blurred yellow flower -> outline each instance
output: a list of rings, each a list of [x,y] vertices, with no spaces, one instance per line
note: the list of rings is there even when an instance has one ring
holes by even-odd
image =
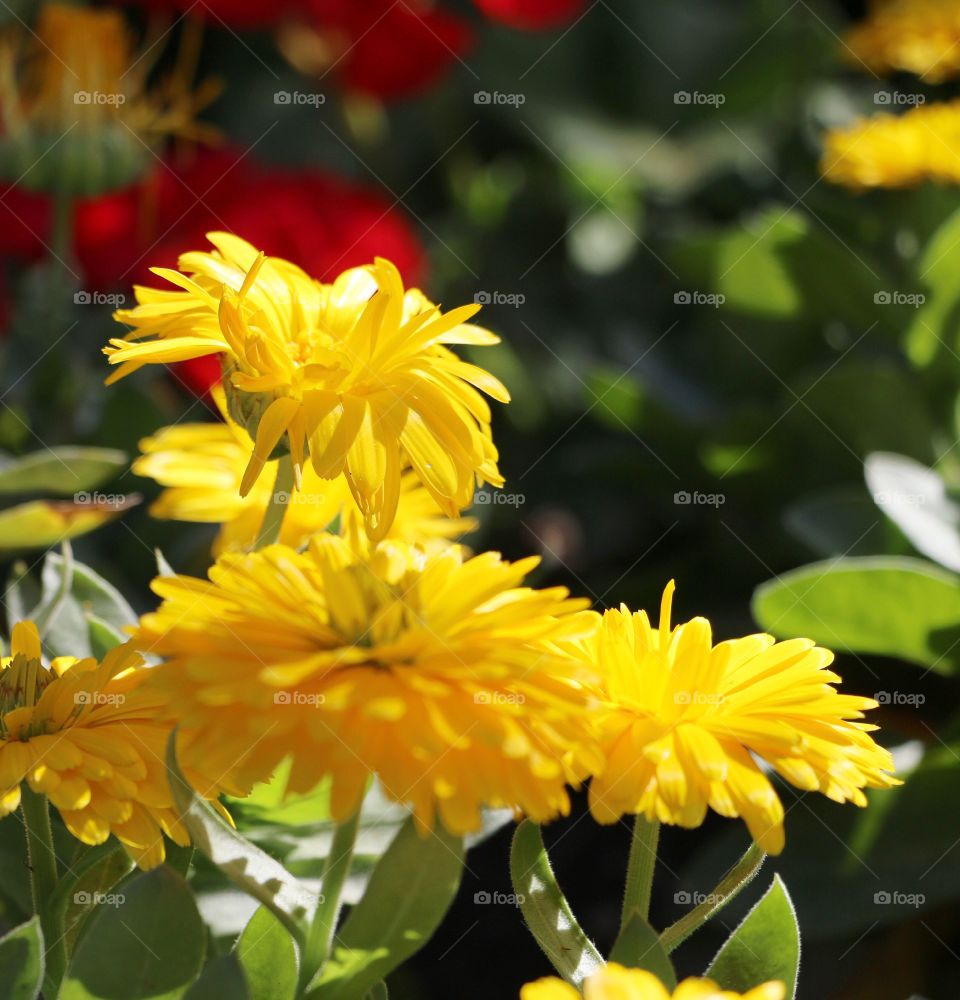
[[[330,285],[318,283],[289,261],[265,257],[243,240],[224,233],[211,233],[215,253],[191,252],[179,258],[180,272],[154,269],[180,291],[137,288],[137,307],[114,314],[133,328],[126,339],[113,339],[105,351],[118,379],[144,365],[221,353],[230,414],[256,438],[240,487],[241,496],[249,493],[269,459],[289,451],[299,477],[307,454],[317,475],[326,480],[344,474],[371,538],[383,539],[392,524],[399,500],[402,468],[410,464],[443,511],[452,518],[471,503],[477,480],[503,485],[490,432],[490,410],[479,389],[503,403],[510,399],[505,387],[485,370],[460,360],[445,344],[496,344],[496,336],[468,322],[480,306],[462,306],[444,314],[417,290],[404,290],[398,270],[386,260],[344,272]]]
[[[658,629],[652,627],[645,612],[608,611],[594,640],[594,653],[603,679],[607,710],[602,721],[605,768],[591,783],[589,808],[599,823],[611,823],[628,813],[690,828],[702,824],[708,806],[725,817],[743,817],[756,844],[772,855],[784,848],[783,808],[775,789],[755,758],[761,759],[787,781],[804,790],[819,791],[835,801],[867,805],[863,787],[886,788],[900,783],[891,776],[892,756],[867,734],[877,727],[856,720],[877,704],[873,699],[840,693],[832,685],[841,681],[828,667],[834,655],[805,638],[779,642],[761,633],[713,645],[710,622],[700,617],[672,629],[670,624],[673,582],[664,591]]]
[[[830,131],[825,135],[821,171],[827,180],[858,190],[874,187],[898,188],[914,186],[928,180],[943,184],[960,184],[960,100],[915,108],[899,116],[884,113],[858,121],[849,127]]]
[[[152,587],[163,600],[157,612],[142,617],[135,643],[168,659],[156,671],[157,684],[210,768],[228,770],[243,787],[267,778],[280,761],[292,754],[291,793],[308,791],[327,775],[332,777],[332,814],[337,822],[349,818],[358,807],[370,774],[375,772],[388,796],[411,805],[421,830],[431,828],[437,813],[451,833],[462,834],[478,829],[483,805],[516,807],[540,823],[569,811],[567,784],[598,764],[587,695],[579,682],[587,665],[574,651],[596,627],[598,618],[560,586],[537,591],[521,584],[538,559],[509,563],[490,552],[466,560],[457,546],[430,555],[402,543],[385,541],[363,556],[336,535],[316,535],[303,555],[278,544],[248,555],[224,554],[209,572],[210,582],[184,577],[158,577]]]
[[[194,121],[195,113],[214,97],[219,87],[208,83],[192,94],[184,74],[178,71],[157,86],[148,87],[147,79],[161,50],[155,42],[139,56],[121,10],[52,3],[41,6],[34,31],[23,23],[5,32],[0,44],[0,174],[24,186],[76,196],[97,194],[129,184],[153,163],[150,145],[171,134],[194,139],[210,139],[217,134]],[[55,156],[45,156],[55,144],[58,148]]]
[[[876,73],[907,71],[923,77],[926,82],[939,83],[953,77],[960,71],[960,7],[955,0],[874,0],[868,17],[853,27],[845,36],[844,45],[848,58]]]
[[[756,987],[743,994],[722,989],[710,980],[689,978],[679,984],[672,993],[652,973],[642,970],[627,969],[615,963],[610,963],[587,978],[582,995],[585,1000],[784,1000],[787,991],[781,982],[770,982]],[[552,976],[523,986],[520,994],[521,1000],[580,1000],[581,994],[572,986]]]
[[[85,844],[100,844],[114,834],[141,868],[152,868],[165,860],[164,833],[179,845],[189,844],[189,837],[174,811],[164,764],[165,745],[171,726],[160,722],[161,695],[143,684],[152,671],[143,667],[142,659],[129,644],[114,649],[101,661],[59,657],[48,667],[43,664],[39,634],[33,622],[21,622],[12,627],[11,654],[0,664],[0,817],[17,810],[21,796],[20,782],[26,781],[33,791],[44,794],[60,813],[69,832]],[[214,800],[222,787],[188,764],[186,771],[201,793]]]
[[[250,436],[228,415],[221,386],[210,391],[225,420],[221,423],[179,424],[167,427],[140,442],[142,454],[133,464],[133,471],[166,487],[149,511],[156,518],[222,524],[213,552],[254,548],[274,489],[277,460],[272,460],[246,497],[240,497],[239,488],[252,446]],[[322,481],[309,465],[303,471],[301,490],[288,496],[279,541],[294,548],[302,547],[312,534],[328,529],[339,516],[341,534],[356,535],[364,530],[344,477]],[[467,517],[447,518],[415,475],[408,470],[402,474],[397,516],[387,536],[426,547],[443,547],[477,527],[476,519]]]

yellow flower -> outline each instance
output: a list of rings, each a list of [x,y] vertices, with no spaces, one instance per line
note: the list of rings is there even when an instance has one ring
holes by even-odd
[[[645,612],[607,611],[593,647],[603,679],[607,708],[602,724],[605,767],[590,785],[590,809],[600,823],[612,823],[627,812],[690,828],[702,824],[708,806],[726,817],[743,817],[756,843],[768,853],[778,854],[784,846],[783,808],[777,793],[755,758],[762,760],[789,782],[804,790],[819,791],[835,801],[866,805],[863,787],[886,788],[900,783],[885,772],[892,770],[892,757],[867,734],[877,727],[858,721],[876,702],[870,698],[841,694],[832,686],[841,679],[828,668],[834,654],[803,638],[776,643],[769,635],[757,634],[713,645],[710,622],[700,617],[671,629],[670,620],[673,582],[665,589],[658,628],[652,628]]]
[[[215,770],[231,768],[236,783],[245,786],[267,778],[280,761],[292,754],[291,793],[308,791],[327,775],[332,776],[332,814],[340,822],[357,809],[370,774],[375,772],[388,796],[411,805],[421,829],[430,829],[437,813],[451,833],[462,834],[479,828],[482,805],[517,807],[540,823],[570,810],[566,784],[600,763],[593,741],[588,697],[578,681],[586,667],[576,645],[597,627],[597,617],[560,587],[538,590],[521,586],[536,557],[510,564],[491,552],[465,560],[458,546],[428,555],[406,544],[384,541],[364,558],[337,536],[317,535],[303,555],[279,544],[247,555],[226,554],[209,570],[210,582],[184,577],[158,577],[152,587],[163,600],[157,612],[143,616],[135,643],[168,659],[156,671],[157,682],[196,741],[194,750]]]
[[[266,509],[273,495],[277,461],[268,462],[264,474],[244,498],[238,492],[252,445],[249,435],[228,415],[222,390],[218,385],[211,392],[224,418],[224,423],[179,424],[164,428],[139,443],[143,455],[134,462],[133,472],[154,479],[166,488],[149,510],[157,518],[223,525],[214,544],[214,553],[255,547]],[[302,547],[311,535],[327,529],[339,516],[341,533],[355,535],[363,531],[345,479],[321,480],[309,465],[303,469],[301,491],[289,495],[279,541],[294,548]],[[475,518],[447,518],[419,480],[408,470],[402,474],[397,516],[387,536],[427,547],[442,547],[478,527]]]
[[[235,235],[211,233],[216,253],[187,253],[179,259],[180,272],[154,269],[181,290],[136,289],[138,307],[118,311],[115,318],[134,327],[126,339],[114,339],[105,350],[111,364],[120,366],[111,379],[121,377],[148,363],[167,362],[220,353],[231,413],[256,439],[239,491],[246,496],[271,458],[290,451],[296,471],[302,470],[307,452],[317,476],[328,480],[344,474],[372,539],[384,538],[394,518],[400,494],[401,471],[408,463],[449,518],[471,503],[476,480],[503,485],[490,432],[490,410],[479,389],[503,403],[510,399],[505,387],[485,370],[460,360],[445,344],[496,344],[496,336],[467,322],[480,306],[462,306],[444,314],[417,290],[404,290],[398,270],[386,260],[344,272],[330,285],[318,283],[289,261],[265,257]]]
[[[55,658],[49,668],[43,664],[39,634],[33,622],[20,622],[13,627],[10,656],[0,664],[0,817],[15,811],[20,803],[20,783],[26,781],[33,791],[44,794],[60,813],[69,832],[85,844],[100,844],[114,834],[141,868],[152,868],[165,860],[163,833],[180,845],[190,841],[173,808],[164,761],[165,745],[171,726],[160,721],[161,697],[143,684],[151,673],[129,643],[110,651],[101,663],[93,659]],[[187,767],[191,781],[209,797],[214,798],[221,788],[194,768]]]
[[[121,11],[53,3],[41,7],[34,32],[23,24],[7,32],[0,43],[0,173],[20,185],[72,195],[93,195],[129,184],[152,163],[151,145],[171,134],[194,139],[209,138],[216,133],[194,122],[194,114],[216,94],[216,86],[204,86],[192,95],[182,73],[148,90],[147,78],[155,61],[149,49],[138,56]],[[54,145],[59,146],[54,156],[45,156]]]
[[[899,116],[884,113],[858,121],[848,128],[831,130],[825,135],[821,171],[828,180],[858,190],[874,187],[899,188],[914,186],[928,180],[943,184],[960,184],[960,100],[915,108]]]
[[[960,68],[960,6],[953,0],[874,0],[868,17],[850,30],[844,41],[846,53],[850,60],[878,73],[907,71],[923,77],[928,83],[939,83],[956,76]]]
[[[652,973],[642,970],[629,970],[615,963],[610,963],[593,974],[584,982],[583,1000],[784,1000],[787,991],[781,982],[770,982],[756,987],[743,994],[723,990],[710,980],[689,978],[679,984],[672,994]],[[520,994],[521,1000],[580,1000],[581,994],[572,986],[552,976],[523,986]]]

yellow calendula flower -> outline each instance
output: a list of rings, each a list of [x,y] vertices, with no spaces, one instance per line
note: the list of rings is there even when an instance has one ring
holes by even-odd
[[[220,353],[231,415],[256,439],[239,490],[247,495],[271,458],[289,452],[299,476],[307,455],[317,475],[328,480],[344,474],[371,538],[383,538],[393,522],[399,500],[402,469],[410,465],[444,512],[452,518],[471,503],[477,481],[503,485],[490,432],[490,409],[479,389],[503,403],[510,399],[505,387],[485,370],[460,360],[446,345],[497,343],[496,336],[468,322],[480,306],[462,306],[444,314],[418,290],[404,290],[398,270],[386,259],[344,272],[331,284],[321,284],[287,260],[265,257],[240,238],[212,232],[213,253],[189,252],[179,260],[180,271],[154,269],[179,291],[136,288],[138,306],[114,314],[133,328],[125,339],[114,339],[105,351],[118,379],[144,365]]]
[[[960,100],[914,108],[899,116],[884,113],[855,122],[852,126],[829,131],[825,136],[821,170],[826,179],[856,190],[878,187],[891,188],[911,187],[927,181],[943,184],[960,184]]]
[[[679,984],[672,993],[651,973],[643,970],[627,969],[615,963],[610,963],[587,978],[585,982],[582,997],[586,1000],[784,1000],[786,989],[782,982],[770,982],[756,987],[743,994],[722,989],[709,979],[689,978]],[[528,984],[521,989],[520,1000],[580,1000],[581,994],[572,986],[555,977],[549,977]]]
[[[608,611],[594,641],[594,654],[604,680],[603,750],[607,763],[590,785],[590,810],[599,823],[612,823],[626,813],[690,828],[702,824],[708,807],[726,817],[743,817],[756,844],[772,855],[784,848],[783,806],[757,759],[765,762],[784,779],[803,790],[819,791],[835,801],[866,805],[865,787],[886,788],[900,783],[889,775],[893,758],[868,735],[877,727],[857,720],[877,704],[873,699],[839,693],[834,686],[841,678],[828,669],[834,654],[804,638],[779,642],[762,633],[714,644],[709,621],[699,617],[674,628],[670,624],[673,582],[665,589],[658,628],[652,627],[645,612]]]
[[[223,525],[214,544],[214,553],[255,548],[265,513],[274,493],[277,459],[267,464],[264,474],[244,498],[238,492],[253,444],[248,434],[229,416],[221,386],[210,391],[225,420],[221,423],[179,424],[167,427],[140,442],[142,454],[133,464],[133,472],[153,479],[166,488],[149,509],[156,518]],[[279,541],[294,548],[302,547],[313,534],[327,529],[338,517],[343,535],[357,535],[364,529],[344,477],[322,481],[309,464],[303,469],[301,489],[286,496],[286,506]],[[415,474],[408,470],[402,474],[397,516],[387,536],[427,547],[444,547],[477,527],[476,519],[465,517],[449,518],[442,512]]]
[[[868,17],[850,30],[844,40],[844,51],[850,61],[877,73],[907,71],[920,76],[929,83],[939,83],[956,76],[960,69],[960,5],[952,0],[874,0]]]
[[[160,51],[155,42],[139,55],[121,10],[52,3],[41,6],[34,31],[22,22],[7,30],[0,40],[0,175],[27,187],[74,196],[94,195],[132,183],[152,162],[151,146],[171,134],[194,139],[210,139],[215,133],[194,121],[195,114],[216,95],[216,86],[207,85],[192,93],[182,72],[153,87],[146,81],[155,61],[150,50]],[[56,145],[56,155],[45,155]]]
[[[130,644],[113,649],[100,663],[93,659],[55,658],[48,668],[43,662],[39,633],[32,621],[15,624],[11,639],[11,654],[0,663],[0,817],[15,811],[20,803],[22,781],[57,807],[68,830],[84,844],[100,844],[114,834],[139,866],[145,869],[161,864],[165,855],[163,833],[180,845],[189,844],[189,837],[174,810],[164,764],[164,752],[171,725],[160,722],[161,695],[143,684],[151,672]],[[222,787],[188,764],[190,779],[206,796],[214,799]]]
[[[291,754],[290,792],[305,792],[330,775],[333,819],[344,821],[357,810],[370,774],[375,772],[388,796],[411,805],[421,829],[430,829],[437,813],[451,833],[462,834],[478,829],[483,805],[517,807],[540,823],[570,810],[566,784],[601,763],[592,740],[590,701],[579,682],[588,665],[572,651],[596,628],[598,618],[560,586],[538,591],[522,585],[537,558],[508,563],[492,552],[466,559],[458,546],[431,554],[390,540],[361,555],[338,536],[317,535],[303,555],[278,544],[248,555],[226,554],[209,570],[210,582],[184,577],[160,577],[152,587],[163,600],[157,612],[143,616],[134,642],[168,660],[155,670],[158,688],[166,694],[182,726],[196,739],[195,750],[214,769],[230,769],[241,786],[267,778],[280,761]]]

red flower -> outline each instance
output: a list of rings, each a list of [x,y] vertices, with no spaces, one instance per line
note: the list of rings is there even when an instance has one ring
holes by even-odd
[[[523,30],[538,30],[554,28],[571,21],[586,9],[586,0],[473,0],[478,8],[486,15],[511,27]]]
[[[231,230],[271,254],[291,259],[319,280],[328,280],[343,270],[382,255],[394,261],[408,285],[423,280],[425,255],[408,221],[380,194],[326,172],[261,167],[234,149],[198,152],[189,162],[161,166],[144,181],[130,189],[78,203],[74,229],[74,254],[86,286],[94,290],[127,289],[134,283],[157,283],[149,268],[155,266],[175,267],[180,252],[205,246],[204,234],[215,229]],[[51,226],[50,202],[43,196],[12,189],[0,200],[0,251],[26,260],[44,256]],[[216,359],[202,359],[178,366],[184,381],[196,392],[203,393],[220,377]]]
[[[457,16],[425,6],[421,0],[309,0],[310,22],[331,52],[328,68],[345,88],[385,99],[407,96],[426,89],[439,80],[470,46],[473,37],[467,24]]]

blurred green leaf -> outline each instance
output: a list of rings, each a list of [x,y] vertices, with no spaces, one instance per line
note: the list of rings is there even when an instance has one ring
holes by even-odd
[[[889,554],[901,554],[890,550],[893,544],[889,537],[895,532],[885,530],[886,522],[879,514],[875,505],[862,489],[841,488],[824,490],[803,496],[785,509],[784,523],[788,531],[818,555],[826,557]],[[899,549],[909,551],[908,547],[901,542]]]
[[[780,877],[775,875],[772,886],[730,936],[705,973],[725,990],[745,992],[768,981],[782,981],[787,987],[786,998],[790,1000],[795,996],[800,953],[800,936],[794,907]]]
[[[780,638],[805,636],[835,651],[878,654],[897,657],[945,675],[952,675],[960,665],[960,579],[922,560],[900,557],[852,557],[813,564],[781,575],[755,589],[752,605],[753,614],[760,627]]]
[[[98,906],[73,955],[58,1000],[169,1000],[182,996],[201,970],[206,946],[206,934],[191,892],[184,880],[165,865],[148,872],[141,873],[117,886]]]
[[[904,335],[906,351],[911,361],[921,367],[927,365],[940,353],[943,346],[956,344],[956,333],[960,328],[960,209],[948,217],[930,239],[916,263],[917,283],[926,291],[926,301],[914,312]]]
[[[20,458],[0,460],[0,495],[14,493],[49,493],[60,496],[71,496],[99,486],[128,465],[128,456],[123,452],[115,449],[63,446],[33,453]]]
[[[0,1000],[34,1000],[39,996],[44,974],[44,946],[39,917],[34,917],[30,921],[15,928],[0,939]]]

